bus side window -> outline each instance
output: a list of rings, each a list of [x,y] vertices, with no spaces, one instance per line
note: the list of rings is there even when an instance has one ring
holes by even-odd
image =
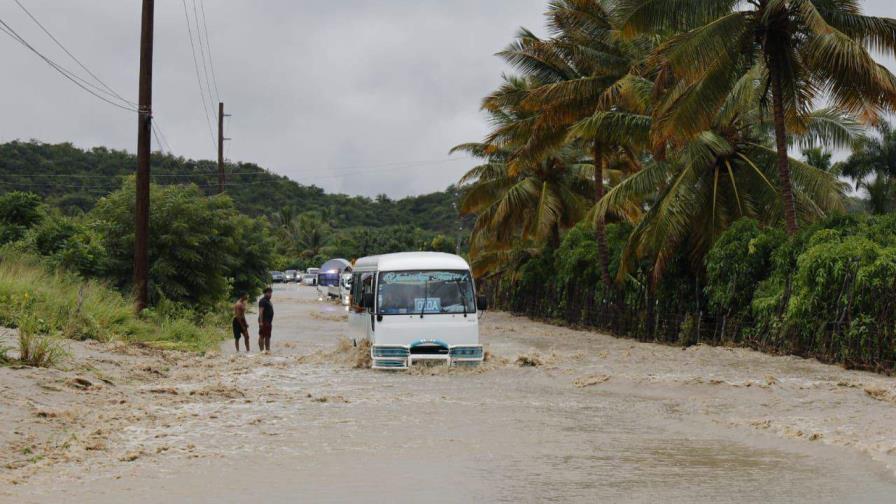
[[[352,278],[351,295],[352,306],[358,306],[362,303],[361,288],[361,281],[362,273],[355,273]]]
[[[361,300],[368,294],[373,295],[373,281],[374,275],[371,273],[363,273],[362,276],[360,284],[361,284]],[[374,306],[366,306],[365,308],[369,311],[373,311]]]

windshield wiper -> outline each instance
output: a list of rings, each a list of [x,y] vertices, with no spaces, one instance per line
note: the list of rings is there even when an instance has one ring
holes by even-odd
[[[428,295],[429,279],[427,279],[425,285],[425,295],[424,300],[422,304],[420,315],[421,320],[423,317],[424,319],[424,315],[428,301]]]
[[[467,304],[467,300],[466,296],[460,286],[460,281],[456,281],[454,282],[458,290],[458,292],[462,299],[463,309],[463,314],[466,319],[468,315]]]

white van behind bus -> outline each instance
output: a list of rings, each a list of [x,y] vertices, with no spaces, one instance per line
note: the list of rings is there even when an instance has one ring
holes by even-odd
[[[355,263],[351,285],[349,320],[353,331],[358,338],[370,340],[371,346],[372,367],[376,369],[406,369],[418,361],[440,361],[448,365],[479,364],[485,356],[479,338],[479,318],[486,305],[484,298],[477,298],[473,278],[469,266],[465,260],[455,255],[431,252],[415,252],[392,254],[362,258]]]

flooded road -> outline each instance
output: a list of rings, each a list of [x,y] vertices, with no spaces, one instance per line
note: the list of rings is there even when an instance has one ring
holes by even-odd
[[[11,502],[284,502],[780,502],[893,502],[896,486],[896,380],[787,357],[774,357],[740,349],[698,347],[684,350],[549,326],[500,313],[485,314],[481,338],[494,358],[478,369],[430,368],[395,374],[355,368],[344,308],[318,301],[314,289],[292,286],[275,289],[274,355],[233,355],[232,340],[222,345],[222,355],[189,359],[171,370],[149,394],[134,394],[132,409],[142,412],[123,426],[108,454],[56,465],[0,492],[0,500]]]

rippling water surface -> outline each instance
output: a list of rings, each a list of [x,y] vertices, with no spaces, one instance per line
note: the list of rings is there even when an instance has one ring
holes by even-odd
[[[411,373],[385,373],[352,368],[351,359],[334,351],[347,331],[342,308],[317,302],[313,289],[290,287],[275,292],[274,356],[224,357],[174,376],[183,391],[219,386],[220,399],[199,403],[148,404],[156,421],[135,424],[125,433],[129,444],[150,453],[166,447],[194,446],[190,454],[153,457],[116,470],[71,472],[33,484],[24,501],[53,501],[61,496],[83,502],[411,502],[895,502],[896,488],[890,455],[896,451],[894,404],[867,397],[864,386],[893,386],[889,379],[845,371],[797,359],[771,357],[740,350],[698,348],[685,350],[643,344],[547,326],[497,313],[487,314],[482,337],[497,358],[480,370],[424,370]],[[525,368],[514,365],[518,355],[538,356],[542,366]]]

